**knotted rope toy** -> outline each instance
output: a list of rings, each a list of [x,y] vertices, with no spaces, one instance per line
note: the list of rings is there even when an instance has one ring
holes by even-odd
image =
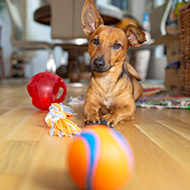
[[[67,137],[67,136],[71,137],[74,135],[80,135],[80,134],[82,131],[77,125],[70,120],[68,119],[70,118],[76,115],[78,115],[77,114],[73,112],[72,108],[64,105],[62,103],[58,104],[59,103],[53,103],[49,108],[49,112],[45,118],[45,121],[48,127],[50,127],[49,133],[51,137],[53,135],[61,137],[63,136]]]

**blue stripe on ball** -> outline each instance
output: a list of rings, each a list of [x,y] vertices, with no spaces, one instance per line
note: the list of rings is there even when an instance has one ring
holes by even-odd
[[[98,142],[96,136],[96,135],[88,133],[83,133],[81,136],[85,138],[88,141],[86,141],[88,144],[90,152],[89,151],[89,155],[90,161],[88,169],[89,167],[89,169],[87,173],[86,184],[87,190],[91,190],[93,189],[92,186],[92,181],[93,171],[96,161],[99,150]]]

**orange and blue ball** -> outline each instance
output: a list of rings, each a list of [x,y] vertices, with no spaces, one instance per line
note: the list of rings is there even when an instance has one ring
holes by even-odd
[[[134,158],[132,150],[130,145],[123,135],[122,135],[117,131],[104,126],[98,126],[94,127],[88,127],[84,129],[80,136],[74,138],[69,149],[68,158],[69,172],[71,176],[75,182],[79,187],[83,189],[94,190],[113,190],[118,189],[124,186],[130,179],[132,175],[134,168]]]

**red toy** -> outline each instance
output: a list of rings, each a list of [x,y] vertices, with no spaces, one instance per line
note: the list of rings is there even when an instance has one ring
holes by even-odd
[[[50,108],[51,103],[58,103],[62,102],[65,98],[66,94],[66,85],[63,79],[57,75],[53,73],[47,72],[42,72],[35,75],[30,79],[28,83],[27,88],[29,94],[32,98],[32,104],[36,107],[43,110],[48,110],[49,106]],[[59,93],[59,88],[63,88],[63,93],[57,100],[58,91]]]

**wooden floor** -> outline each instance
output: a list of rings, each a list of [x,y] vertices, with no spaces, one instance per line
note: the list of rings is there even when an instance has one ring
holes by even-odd
[[[26,83],[19,81],[0,81],[0,190],[72,190],[77,188],[69,177],[67,167],[67,154],[68,146],[72,139],[70,138],[49,137],[49,130],[44,121],[47,111],[41,111],[32,106],[31,100],[26,90]],[[133,148],[135,159],[135,172],[130,182],[122,189],[131,190],[190,190],[190,111],[184,110],[179,110],[138,108],[136,114],[135,120],[130,122],[125,122],[118,125],[116,129],[124,135],[128,140]],[[68,87],[68,92],[65,104],[67,103],[69,97],[84,94],[86,88],[78,88]],[[79,114],[73,120],[79,127],[83,127],[82,105],[72,107]]]

